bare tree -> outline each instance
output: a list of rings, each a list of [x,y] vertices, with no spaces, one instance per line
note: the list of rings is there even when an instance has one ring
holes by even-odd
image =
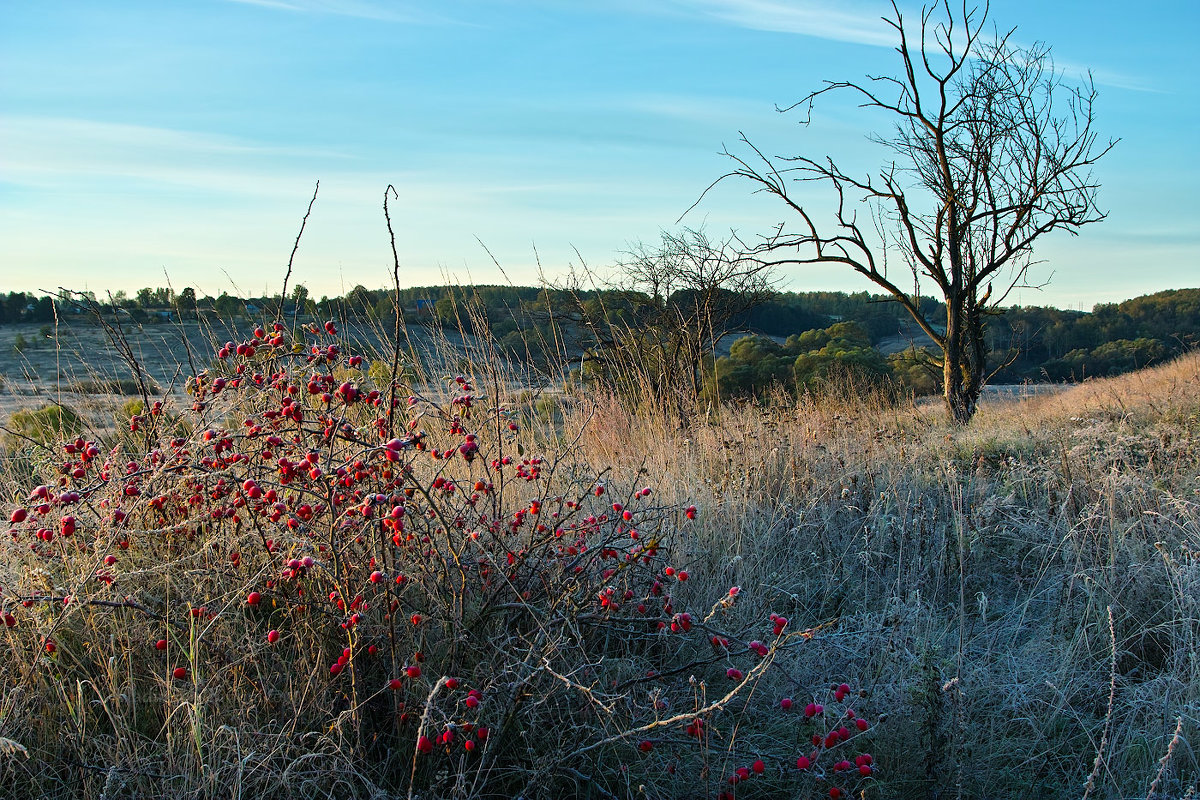
[[[585,350],[585,360],[592,374],[636,400],[649,400],[684,418],[693,411],[704,386],[703,364],[724,337],[738,328],[747,312],[774,295],[771,266],[744,256],[731,239],[713,240],[702,230],[686,229],[679,232],[662,231],[658,244],[634,243],[617,264],[613,280],[599,281],[593,273],[576,274],[568,286],[554,286],[572,300],[556,322],[577,332],[574,337]]]
[[[793,229],[783,222],[749,249],[763,264],[840,264],[872,280],[900,302],[941,351],[940,369],[948,414],[960,424],[970,421],[989,375],[984,336],[985,318],[1017,286],[1026,286],[1035,240],[1054,230],[1073,232],[1106,216],[1096,205],[1098,187],[1090,168],[1117,143],[1098,144],[1093,126],[1096,92],[1090,76],[1078,84],[1068,83],[1055,68],[1047,45],[1020,47],[1012,42],[1014,29],[1005,34],[985,27],[990,6],[954,8],[945,0],[922,9],[918,30],[910,28],[895,2],[888,23],[898,36],[899,75],[867,76],[866,80],[830,82],[781,112],[807,105],[828,93],[847,92],[894,124],[891,134],[871,137],[893,154],[876,176],[852,177],[830,158],[767,157],[742,134],[746,156],[724,151],[738,166],[715,182],[734,176],[751,180],[759,190],[777,196],[799,219]],[[816,182],[833,188],[838,203],[831,223],[819,224],[797,196],[796,183]],[[945,300],[946,320],[934,320],[921,307],[922,284],[932,285]],[[903,264],[904,279],[888,272],[889,255]],[[861,224],[855,201],[866,203],[872,224]]]

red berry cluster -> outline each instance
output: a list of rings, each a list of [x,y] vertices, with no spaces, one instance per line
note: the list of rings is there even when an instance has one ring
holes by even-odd
[[[807,703],[803,709],[803,728],[808,734],[807,745],[812,748],[796,757],[795,768],[812,777],[815,782],[828,785],[828,795],[833,798],[852,796],[854,787],[875,774],[874,757],[862,747],[872,725],[849,705],[852,694],[862,699],[866,699],[867,692],[853,693],[850,685],[843,683],[829,688],[836,710],[816,701]],[[795,705],[791,698],[783,698],[779,706],[785,711],[790,711]]]

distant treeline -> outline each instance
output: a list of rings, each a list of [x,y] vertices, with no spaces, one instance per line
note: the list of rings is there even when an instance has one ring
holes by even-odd
[[[737,329],[754,338],[734,344],[727,356],[716,357],[714,370],[725,394],[761,393],[776,384],[791,390],[843,368],[873,377],[894,377],[920,391],[936,391],[934,352],[903,308],[886,297],[860,292],[784,292],[744,313],[736,322]],[[987,343],[996,372],[992,382],[1059,381],[1115,374],[1153,364],[1200,344],[1200,289],[1177,289],[1094,307],[1091,313],[1033,306],[1005,308],[988,320]],[[632,323],[650,299],[615,290],[572,291],[541,287],[491,286],[436,286],[402,289],[397,296],[406,321],[473,329],[484,324],[503,348],[520,358],[540,357],[553,342],[586,349],[586,332],[571,329],[581,307]],[[144,288],[134,294],[49,296],[15,292],[0,295],[0,323],[52,321],[55,316],[80,316],[91,310],[129,315],[138,322],[215,313],[225,317],[319,316],[351,320],[392,319],[397,292],[356,287],[342,297],[313,299],[302,284],[283,297],[197,296],[193,289]],[[930,297],[920,300],[929,318],[944,316],[944,306]],[[658,302],[686,307],[693,299],[679,292]],[[885,357],[878,349],[881,344],[892,354]]]
[[[896,379],[919,392],[937,392],[940,378],[935,349],[900,306],[878,295],[831,293],[783,294],[751,316],[750,326],[758,335],[735,344],[728,356],[717,359],[715,372],[724,395],[761,394],[773,385],[795,390],[845,371],[870,380]],[[1152,365],[1200,344],[1200,288],[1162,291],[1119,303],[1099,304],[1090,313],[1031,306],[1005,308],[987,321],[986,340],[996,383],[1075,380],[1117,374]],[[924,300],[933,319],[944,314],[944,307],[932,300]],[[885,342],[892,354],[886,358],[875,348]],[[802,326],[810,330],[802,336],[791,335]],[[911,337],[911,345],[900,350],[905,337]],[[766,337],[790,337],[782,343]]]
[[[1018,357],[1003,372],[1012,378],[1036,377],[1049,364],[1059,369],[1065,364],[1086,364],[1093,351],[1102,350],[1095,363],[1099,365],[1118,342],[1157,341],[1168,354],[1200,345],[1200,289],[1167,290],[1118,303],[1099,304],[1090,313],[1035,306],[1010,306],[988,320],[988,343],[991,350],[1006,361],[1016,352]],[[902,307],[884,297],[864,293],[818,292],[782,294],[774,301],[763,305],[750,316],[749,327],[755,332],[781,337],[827,326],[845,320],[857,323],[875,345],[887,338],[914,333],[914,324]],[[944,305],[927,297],[921,301],[929,317],[936,319],[944,315]]]
[[[1001,372],[1001,378],[1011,380],[1046,378],[1056,380],[1116,374],[1156,363],[1200,344],[1200,289],[1179,289],[1164,291],[1116,303],[1096,305],[1090,313],[1035,307],[1010,308],[993,322],[989,341],[994,352],[1015,360]]]

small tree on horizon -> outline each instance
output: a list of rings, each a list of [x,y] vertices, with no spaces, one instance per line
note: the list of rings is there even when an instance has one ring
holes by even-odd
[[[731,239],[711,239],[703,229],[685,229],[675,232],[663,230],[657,243],[633,242],[614,266],[614,275],[606,280],[587,270],[549,288],[558,291],[566,306],[556,314],[555,324],[568,323],[568,328],[580,334],[588,374],[624,394],[632,403],[651,401],[682,421],[692,419],[705,386],[712,383],[713,354],[724,337],[744,327],[745,314],[775,295],[775,279],[769,266],[745,257]]]
[[[910,28],[894,1],[892,17],[883,18],[898,36],[899,75],[868,76],[865,80],[829,82],[784,111],[807,105],[828,93],[847,91],[895,125],[891,134],[871,137],[894,154],[874,176],[852,177],[831,158],[767,157],[742,134],[748,154],[724,153],[738,165],[712,185],[732,176],[748,179],[761,191],[778,197],[800,222],[793,231],[784,222],[748,249],[748,256],[766,265],[835,264],[847,266],[875,283],[901,304],[936,345],[944,399],[951,420],[964,425],[974,416],[981,391],[990,376],[984,332],[986,317],[1017,287],[1026,286],[1035,240],[1056,229],[1070,232],[1106,218],[1096,205],[1098,187],[1090,168],[1117,143],[1113,140],[1099,146],[1093,129],[1095,90],[1090,75],[1078,85],[1067,85],[1053,66],[1048,45],[1019,47],[1011,42],[1015,30],[987,35],[988,6],[953,8],[947,0],[922,8],[919,26]],[[811,182],[833,188],[837,203],[832,222],[818,224],[794,188]],[[934,319],[922,305],[922,284],[932,285],[945,302],[945,319]],[[856,198],[869,206],[875,234],[867,235],[855,209]],[[908,278],[888,274],[889,254],[898,257]]]
[[[184,288],[176,297],[176,303],[181,310],[188,311],[194,311],[197,306],[197,299],[195,289],[189,286]]]

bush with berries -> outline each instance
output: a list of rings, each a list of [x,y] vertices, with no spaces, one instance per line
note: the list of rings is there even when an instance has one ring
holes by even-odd
[[[775,614],[756,618],[742,609],[745,592],[693,575],[683,534],[699,515],[698,509],[661,502],[652,481],[591,465],[570,431],[533,431],[530,409],[502,402],[464,374],[403,385],[361,353],[347,352],[334,322],[290,331],[277,322],[218,348],[211,366],[188,381],[189,407],[165,397],[140,408],[111,440],[79,436],[35,460],[35,474],[10,510],[1,579],[0,737],[23,744],[30,758],[0,760],[31,796],[78,793],[85,785],[169,788],[173,796],[204,796],[230,781],[263,797],[322,791],[340,796],[513,797],[616,796],[857,796],[875,780],[866,699],[842,684],[827,698],[784,698],[786,653],[814,636]]]

